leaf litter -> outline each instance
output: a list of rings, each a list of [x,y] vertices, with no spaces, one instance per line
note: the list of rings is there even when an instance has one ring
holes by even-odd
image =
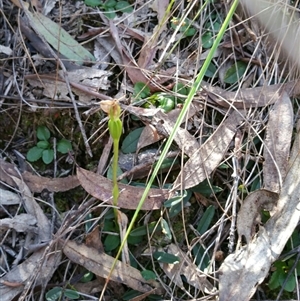
[[[219,65],[219,79],[213,78],[210,83],[203,82],[187,117],[190,121],[200,120],[198,130],[184,123],[175,136],[175,150],[179,149],[187,157],[182,162],[180,174],[171,174],[173,188],[152,188],[142,209],[148,212],[159,209],[165,212],[164,202],[174,196],[174,190],[182,190],[194,187],[206,180],[210,183],[216,174],[221,180],[220,186],[232,181],[229,174],[227,179],[221,165],[232,168],[228,160],[236,156],[240,164],[248,154],[243,141],[236,154],[232,149],[233,139],[251,123],[250,113],[257,114],[260,110],[269,117],[260,121],[261,127],[266,127],[266,135],[262,138],[264,163],[262,169],[263,179],[259,184],[270,191],[252,189],[253,181],[246,179],[238,167],[233,174],[243,180],[242,184],[252,191],[241,204],[237,220],[238,235],[246,238],[247,245],[241,248],[241,255],[246,248],[256,253],[265,251],[265,246],[260,245],[261,237],[267,238],[259,219],[261,209],[271,210],[266,204],[271,203],[282,190],[274,215],[274,220],[280,219],[280,209],[291,211],[284,198],[290,198],[286,181],[296,182],[294,168],[297,163],[298,153],[294,146],[292,155],[295,165],[289,161],[293,125],[292,98],[299,96],[299,81],[287,81],[283,84],[270,85],[265,81],[258,87],[247,81],[235,88],[220,84],[222,75],[228,68],[221,62],[221,54],[233,47],[227,43],[225,48],[219,48],[213,62]],[[97,28],[90,27],[89,31],[80,35],[81,40],[96,37],[95,55],[97,62],[85,46],[78,44],[73,37],[65,35],[76,49],[75,53],[64,52],[64,47],[59,47],[59,33],[65,34],[61,27],[39,12],[35,14],[29,12],[26,4],[22,6],[29,19],[26,26],[35,30],[26,35],[29,31],[24,27],[23,33],[28,37],[41,36],[36,49],[46,57],[52,57],[51,52],[43,52],[43,45],[48,42],[59,52],[68,72],[48,72],[36,74],[32,68],[25,78],[31,84],[30,93],[38,104],[38,97],[34,88],[39,87],[44,89],[42,93],[55,104],[55,100],[71,101],[70,93],[76,94],[76,103],[95,107],[94,100],[112,99],[117,95],[111,92],[112,87],[117,86],[122,93],[132,92],[134,84],[141,82],[149,86],[151,93],[169,92],[175,81],[189,82],[191,78],[186,78],[197,69],[198,63],[193,58],[193,43],[198,40],[194,35],[186,46],[179,28],[176,37],[178,41],[174,44],[178,49],[177,55],[171,53],[162,69],[160,57],[174,41],[170,26],[172,14],[168,12],[169,1],[157,1],[143,4],[145,11],[151,9],[151,13],[159,22],[151,27],[136,26],[131,23],[133,15],[128,15],[124,19],[108,20],[100,13],[104,26]],[[15,166],[1,159],[0,179],[5,183],[17,188],[25,201],[24,207],[26,212],[9,218],[1,218],[1,229],[33,233],[41,247],[13,270],[9,271],[1,279],[2,283],[17,284],[4,287],[4,300],[8,300],[22,292],[26,295],[25,279],[30,276],[28,272],[21,274],[26,269],[32,273],[38,269],[43,269],[43,282],[47,283],[60,262],[61,250],[73,262],[96,274],[99,285],[101,277],[107,278],[114,258],[105,253],[99,237],[104,234],[97,230],[92,237],[88,232],[85,242],[74,235],[64,237],[70,229],[66,227],[73,218],[70,228],[80,230],[80,225],[89,212],[100,211],[99,222],[105,214],[98,208],[111,208],[112,181],[101,175],[77,166],[77,174],[64,178],[53,178],[37,176],[28,171],[18,172]],[[127,118],[133,113],[145,126],[137,142],[136,154],[148,147],[157,147],[164,138],[168,138],[180,112],[180,105],[168,114],[163,113],[152,105],[148,108],[138,107],[129,100],[121,104]],[[169,252],[180,257],[181,265],[160,264],[161,269],[188,297],[195,297],[199,289],[210,299],[209,293],[215,290],[216,284],[193,263],[182,250],[189,241],[180,240],[180,244],[167,244]],[[47,218],[31,193],[40,193],[46,189],[51,192],[66,192],[80,185],[96,199],[80,205],[78,209],[70,210],[71,217],[67,215],[57,233],[61,236],[54,238]],[[128,248],[125,262],[118,261],[117,267],[110,276],[112,280],[144,293],[171,294],[162,288],[158,281],[147,282],[142,278],[139,270],[128,265]],[[143,187],[120,184],[120,199],[118,205],[120,209],[135,209],[143,192]],[[208,238],[217,234],[217,238],[213,243],[215,250],[222,247],[220,241],[227,238],[224,223],[216,224],[205,234],[201,234],[201,243],[210,245]],[[221,266],[220,287],[220,297],[226,299],[225,294],[230,291],[231,284],[223,279],[233,279],[229,255],[226,264]],[[117,85],[111,77],[115,70],[109,69],[114,63],[118,71],[125,70],[125,75]],[[43,241],[50,241],[49,245],[57,243],[57,252],[50,256],[51,249],[42,246]],[[103,175],[105,166],[109,165],[109,156],[102,156],[100,170]],[[48,22],[56,31],[42,31],[38,24]],[[247,40],[236,41],[236,35],[234,47],[243,46],[245,52],[250,50],[244,44]],[[1,206],[11,206],[22,201],[8,202],[10,196],[6,196]],[[127,228],[127,211],[124,212],[120,228]],[[273,219],[264,226],[272,239],[272,227]],[[183,70],[187,61],[192,66],[183,74],[177,74],[177,70]],[[141,10],[133,13],[135,17],[148,19]],[[224,203],[213,195],[214,202],[223,210]],[[209,119],[216,111],[219,116],[218,122]],[[193,194],[197,200],[204,197],[197,192]],[[234,216],[234,209],[223,213]],[[145,175],[152,172],[141,166]],[[198,53],[200,60],[205,58],[205,53]],[[243,283],[239,276],[235,283]],[[261,229],[255,234],[256,225]],[[92,67],[82,66],[88,62]],[[183,215],[189,211],[184,207]],[[147,237],[150,245],[152,237]],[[87,293],[92,293],[92,285]],[[108,142],[107,152],[111,149]],[[68,89],[68,82],[73,89]],[[257,241],[259,248],[255,249]],[[65,46],[65,39],[61,46]]]

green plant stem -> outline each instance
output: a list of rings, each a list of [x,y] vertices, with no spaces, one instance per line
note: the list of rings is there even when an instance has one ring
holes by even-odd
[[[119,105],[115,100],[110,106],[109,111],[109,117],[108,126],[110,134],[113,140],[113,163],[112,167],[113,179],[113,187],[112,191],[114,210],[116,225],[118,225],[118,209],[116,208],[118,204],[119,192],[119,190],[117,180],[118,159],[119,151],[119,143],[122,132],[122,122],[120,119],[121,109]]]
[[[234,1],[225,19],[209,53],[189,93],[187,97],[186,101],[178,118],[176,122],[173,130],[169,137],[163,150],[159,160],[156,165],[148,183],[146,187],[132,219],[129,225],[125,235],[118,252],[113,263],[109,276],[107,278],[106,282],[99,300],[102,300],[104,292],[113,270],[121,253],[127,239],[138,216],[138,214],[144,203],[149,192],[153,182],[174,139],[176,133],[179,127],[183,121],[196,92],[200,87],[202,81],[215,52],[220,43],[220,42],[223,37],[231,19],[237,7],[239,0],[234,0]]]
[[[112,193],[113,197],[114,213],[115,216],[116,224],[118,224],[118,209],[116,208],[118,204],[119,192],[119,190],[117,180],[118,159],[119,151],[119,139],[113,139],[113,162],[112,167],[113,187]]]

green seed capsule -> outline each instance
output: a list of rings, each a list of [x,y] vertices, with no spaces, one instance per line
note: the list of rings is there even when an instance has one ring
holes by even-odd
[[[108,126],[111,137],[115,140],[119,140],[121,136],[122,132],[122,123],[120,119],[112,120],[110,119],[108,122]]]

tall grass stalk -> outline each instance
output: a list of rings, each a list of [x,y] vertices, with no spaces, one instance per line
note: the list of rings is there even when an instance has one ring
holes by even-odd
[[[101,294],[99,301],[103,299],[104,292],[108,282],[111,274],[121,253],[127,239],[138,216],[138,214],[143,205],[151,187],[154,180],[165,158],[174,139],[176,133],[179,127],[183,121],[193,99],[195,94],[199,89],[202,81],[214,54],[218,47],[223,37],[231,19],[237,7],[239,0],[234,0],[234,1],[225,19],[209,53],[191,88],[183,107],[181,112],[176,122],[173,130],[169,137],[163,150],[159,160],[156,165],[142,196],[137,208],[131,221],[128,228],[115,259],[111,268],[111,270]]]

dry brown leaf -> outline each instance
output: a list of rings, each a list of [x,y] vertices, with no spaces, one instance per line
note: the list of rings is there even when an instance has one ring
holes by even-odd
[[[120,232],[120,240],[123,242],[127,231],[128,223],[128,219],[127,215],[122,212],[119,209],[118,212],[118,224]],[[122,250],[122,262],[127,264],[130,265],[129,249],[128,246],[127,240],[126,240]]]
[[[112,181],[102,176],[89,171],[78,167],[77,170],[77,176],[80,183],[85,190],[94,197],[106,202],[112,205],[112,188],[113,186]],[[119,183],[118,184],[120,192],[119,196],[118,207],[122,208],[135,210],[137,207],[142,195],[144,191],[144,188],[127,185]],[[144,210],[153,210],[160,209],[164,201],[168,198],[169,194],[168,190],[156,189],[150,189],[149,193],[141,209]]]
[[[292,152],[294,154],[286,177],[285,177],[277,205],[276,212],[259,231],[256,237],[248,244],[226,258],[220,269],[219,301],[248,301],[255,292],[257,288],[269,274],[269,270],[272,264],[280,255],[287,241],[295,229],[300,219],[300,204],[299,200],[300,190],[300,179],[299,175],[300,165],[300,157],[299,150],[300,132],[298,131],[296,139],[297,143],[294,144]]]
[[[55,252],[51,255],[45,256],[45,246],[34,253],[22,263],[17,266],[0,279],[9,283],[22,283],[25,285],[30,285],[34,282],[35,285],[39,285],[43,283],[48,283],[53,274],[60,262],[61,257],[60,252]],[[23,205],[28,215],[33,216],[32,220],[36,221],[36,226],[33,230],[36,234],[35,243],[45,242],[51,240],[52,233],[51,230],[51,226],[46,216],[32,195],[28,187],[23,181],[7,172],[7,176],[9,176],[18,188],[22,196]],[[0,290],[1,301],[10,301],[24,290],[24,286],[18,286],[14,287],[1,285]],[[31,228],[31,224],[26,226]]]
[[[12,179],[16,184],[22,196],[23,205],[27,213],[31,215],[36,219],[37,223],[38,232],[37,236],[37,240],[38,242],[47,241],[51,239],[51,227],[50,223],[48,219],[45,215],[43,211],[35,200],[29,188],[24,182],[24,181],[18,178],[11,175],[10,176]]]
[[[149,113],[153,114],[152,125],[146,125],[139,139],[138,146],[138,151],[143,147],[150,145],[160,140],[165,136],[168,137],[170,134],[181,111],[180,109],[175,109],[166,114],[160,110],[150,111],[146,111],[150,109],[147,109],[131,107],[130,111],[138,117],[143,116],[149,116]],[[200,147],[196,139],[185,130],[180,128],[177,132],[174,139],[177,144],[178,144],[179,148],[183,149],[186,154],[190,156]],[[200,109],[196,104],[192,104],[188,112],[188,119],[194,116]],[[129,110],[128,106],[125,110]],[[143,109],[142,111],[136,109]]]
[[[19,196],[15,193],[6,189],[4,189],[0,187],[0,197],[1,195],[0,201],[0,205],[4,206],[5,205],[16,205],[21,203],[21,200]],[[1,181],[1,176],[0,179]]]
[[[167,25],[169,18],[170,13],[171,12],[167,13],[167,8],[169,4],[169,0],[155,0],[149,6],[152,10],[157,12],[158,23],[155,27],[151,35],[149,36],[145,36],[144,43],[142,47],[138,61],[138,65],[142,68],[146,69],[153,64],[153,59],[155,56],[159,45],[158,41],[163,31],[167,29]]]
[[[187,130],[182,128],[178,128],[175,135],[174,140],[177,144],[179,148],[183,150],[184,153],[191,157],[199,148],[200,147],[198,142]],[[159,132],[163,132],[166,133],[166,136],[169,136],[173,130],[175,125],[175,123],[171,118],[167,118],[170,116],[160,111],[154,115],[152,123],[155,124],[155,125]]]
[[[139,301],[143,300],[148,296],[152,294],[155,294],[155,290],[151,290],[153,291],[150,291],[135,297],[130,299],[130,301]]]
[[[72,261],[84,267],[88,270],[92,272],[96,275],[100,276],[106,279],[109,276],[111,268],[114,262],[114,258],[93,248],[90,248],[83,244],[78,244],[72,241],[68,241],[62,244],[64,254]],[[110,276],[110,280],[126,285],[140,292],[146,292],[156,289],[156,293],[162,293],[162,288],[158,282],[154,281],[146,281],[141,275],[140,271],[128,265],[121,262],[122,261],[117,261],[116,265]]]
[[[127,52],[122,45],[116,25],[110,19],[110,32],[114,40],[118,50],[122,58],[122,62],[125,69],[129,77],[133,84],[138,83],[136,82],[141,82],[145,84],[149,87],[150,91],[153,92],[161,91],[164,89],[161,84],[169,80],[171,75],[175,72],[175,68],[168,70],[168,77],[167,75],[159,79],[155,76],[148,78],[145,74],[141,68]]]
[[[74,283],[73,285],[75,289],[79,292],[83,294],[87,294],[89,295],[96,294],[102,291],[103,289],[104,284],[105,280],[102,278],[98,276],[100,278],[96,278],[95,280],[90,281],[86,283],[80,283],[82,282]],[[103,280],[100,280],[101,279]]]
[[[245,238],[248,244],[253,237],[258,223],[259,225],[261,216],[260,216],[262,208],[266,210],[271,211],[276,204],[278,200],[278,194],[274,192],[265,189],[261,189],[253,192],[249,194],[243,202],[238,214],[237,221],[237,229],[239,237],[239,241],[241,241],[243,235]]]
[[[34,175],[29,172],[25,171],[26,172],[21,173],[23,179],[26,184],[32,192],[42,192],[45,188],[51,192],[56,192],[67,191],[76,187],[80,185],[80,184],[76,176],[71,176],[63,178],[53,178],[55,179],[45,177],[41,177]],[[16,187],[15,183],[9,175],[12,175],[19,178],[19,173],[15,169],[15,165],[12,164],[0,159],[0,180],[14,187]]]
[[[128,106],[121,103],[120,104],[120,105],[122,109],[127,111],[132,114],[133,114],[138,117],[151,117],[155,115],[160,109],[159,108],[149,109],[140,107],[136,107],[131,105]]]
[[[68,72],[68,76],[73,93],[78,96],[79,101],[82,103],[89,104],[93,95],[102,99],[101,94],[97,92],[99,89],[103,90],[107,90],[109,87],[108,75],[109,77],[112,73],[111,72],[90,68],[83,68]],[[64,76],[62,72],[59,72],[59,76],[51,74],[42,74],[38,76],[36,74],[26,75],[25,78],[29,83],[32,87],[38,87],[43,89],[43,94],[48,97],[52,99],[58,99],[62,100],[71,101],[69,95],[69,91],[66,84],[64,80],[63,81]]]
[[[139,152],[141,148],[148,146],[157,142],[161,140],[165,136],[160,135],[157,131],[155,127],[150,124],[147,124],[144,128],[139,138],[137,146],[137,151]]]
[[[210,137],[190,158],[186,163],[180,174],[178,176],[173,187],[176,189],[180,189],[181,183],[184,190],[195,186],[210,176],[210,175],[220,163],[224,156],[226,152],[228,147],[234,136],[238,127],[243,120],[244,119],[243,112],[234,111],[228,115],[226,120],[221,123],[214,133]],[[183,184],[182,182],[182,178],[184,179]],[[181,175],[183,172],[183,177]]]
[[[202,84],[202,88],[209,98],[219,105],[228,108],[233,106],[239,109],[262,107],[272,104],[278,100],[281,96],[282,91],[286,91],[290,97],[295,97],[300,95],[300,80],[296,81],[293,81],[282,84],[270,85],[266,86],[243,89],[241,89],[237,92],[231,92],[215,86],[211,86],[211,85],[203,81]]]
[[[24,290],[25,284],[32,280],[36,286],[48,283],[54,272],[59,265],[61,260],[60,252],[49,254],[45,257],[45,247],[40,249],[33,254],[27,259],[5,275],[1,279],[0,291],[1,301],[9,301],[14,300],[14,297],[20,294]],[[22,283],[22,286],[7,286],[4,284],[5,282],[12,283]],[[35,279],[33,278],[38,275]],[[38,264],[41,263],[41,266]],[[44,257],[44,261],[42,260]],[[37,272],[40,271],[40,273]]]
[[[192,286],[202,291],[207,291],[211,292],[213,289],[213,285],[207,280],[207,276],[201,273],[197,267],[187,256],[184,252],[182,252],[180,248],[174,244],[171,244],[164,248],[159,250],[174,255],[180,258],[179,263],[174,264],[160,263],[161,268],[162,268],[167,276],[178,286],[182,289],[184,289],[183,283],[181,277],[183,274],[187,282]]]
[[[101,252],[104,252],[104,248],[102,242],[100,238],[100,235],[99,226],[95,226],[93,230],[86,235],[86,244],[89,248],[90,247],[94,248]]]
[[[157,38],[154,37],[156,37],[155,34],[150,35],[152,36],[145,36],[144,43],[141,50],[139,58],[137,64],[142,68],[147,69],[147,67],[151,66],[153,62],[153,58],[154,58],[157,51]]]
[[[0,219],[0,230],[5,229],[3,230],[9,229],[13,229],[17,232],[29,232],[31,233],[38,234],[37,223],[37,221],[33,215],[29,214],[22,213],[12,218],[6,218]]]
[[[293,108],[289,97],[286,92],[283,92],[280,99],[275,104],[269,115],[269,120],[267,125],[265,142],[264,147],[264,163],[263,168],[264,188],[275,192],[279,192],[282,185],[282,180],[285,178],[290,150],[292,136],[294,115],[293,117]]]

